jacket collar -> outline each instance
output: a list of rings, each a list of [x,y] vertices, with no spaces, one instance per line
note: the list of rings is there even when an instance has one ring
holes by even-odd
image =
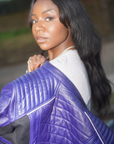
[[[50,73],[51,73],[57,78],[67,87],[69,88],[67,89],[69,89],[74,93],[76,94],[74,95],[77,95],[81,102],[87,107],[84,101],[81,96],[81,95],[78,90],[72,82],[68,79],[66,75],[65,75],[58,69],[50,63],[47,61],[46,60],[42,67],[43,68],[47,69]]]

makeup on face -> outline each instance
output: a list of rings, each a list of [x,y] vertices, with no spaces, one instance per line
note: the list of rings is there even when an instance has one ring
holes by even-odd
[[[55,55],[57,55],[62,52],[65,48],[69,47],[69,42],[68,35],[69,33],[67,28],[60,22],[59,17],[59,11],[57,6],[50,0],[39,0],[34,4],[32,13],[31,17],[32,25],[32,32],[35,39],[38,44],[42,50],[46,50],[50,51]]]

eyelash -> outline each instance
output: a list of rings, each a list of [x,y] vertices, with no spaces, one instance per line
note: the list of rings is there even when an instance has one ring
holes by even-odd
[[[46,18],[45,21],[48,22],[50,21],[55,18],[51,17],[46,17]],[[30,21],[32,22],[30,23],[34,24],[38,22],[38,21],[34,19]],[[48,21],[46,19],[50,19]]]
[[[30,21],[32,22],[30,23],[34,24],[38,22],[38,21],[34,19]]]
[[[48,17],[44,20],[49,19],[49,21],[50,21],[55,18],[52,17]]]

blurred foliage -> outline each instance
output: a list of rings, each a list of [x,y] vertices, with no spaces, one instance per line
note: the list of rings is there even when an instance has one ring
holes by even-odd
[[[27,28],[19,29],[15,31],[14,30],[9,32],[4,32],[0,33],[0,42],[6,41],[7,40],[11,38],[13,38],[17,36],[19,36],[25,34],[30,33],[30,29],[26,27]]]
[[[4,33],[4,38],[8,38],[6,39],[4,39],[0,41],[0,57],[1,61],[0,66],[4,66],[6,65],[13,64],[25,61],[27,61],[28,57],[32,55],[33,55],[38,52],[39,54],[40,50],[34,39],[30,30],[26,28],[24,29],[19,30],[21,31],[16,31],[9,33],[8,32],[6,36]]]
[[[11,13],[6,15],[2,15],[0,18],[0,66],[4,66],[17,63],[23,62],[27,61],[28,57],[40,51],[40,50],[34,39],[32,35],[31,29],[29,28],[28,21],[28,15],[29,11],[27,10],[25,11],[18,12],[14,13]]]
[[[22,11],[8,14],[0,16],[0,34],[5,32],[9,32],[22,29],[23,28],[28,27],[29,26],[28,21],[29,10],[24,10],[26,11]]]

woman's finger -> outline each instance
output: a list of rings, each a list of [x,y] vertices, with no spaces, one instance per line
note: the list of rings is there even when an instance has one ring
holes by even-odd
[[[46,58],[40,54],[37,56],[37,59],[36,68],[38,68],[42,66],[46,60]]]
[[[33,71],[33,67],[34,69],[33,64],[33,57],[30,57],[27,62],[28,64],[28,72],[29,72]]]
[[[42,66],[46,59],[45,57],[40,54],[39,55],[35,55],[29,58],[27,64],[28,62],[28,72],[30,72]]]

